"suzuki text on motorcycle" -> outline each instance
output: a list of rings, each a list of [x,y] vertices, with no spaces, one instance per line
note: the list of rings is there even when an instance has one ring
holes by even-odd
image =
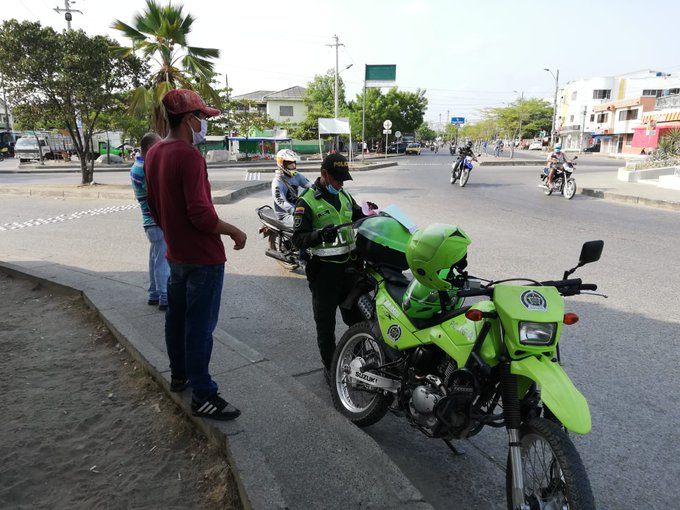
[[[469,238],[459,227],[436,224],[412,233],[391,213],[382,212],[379,216],[365,219],[356,227],[358,255],[364,259],[364,268],[355,272],[355,290],[341,306],[359,308],[366,321],[351,326],[338,343],[331,368],[331,393],[335,407],[351,421],[361,427],[377,423],[390,409],[431,438],[441,438],[456,453],[452,440],[471,438],[486,426],[506,429],[508,438],[506,481],[507,507],[512,510],[594,508],[594,500],[586,470],[566,430],[585,435],[592,429],[588,404],[560,364],[558,345],[565,327],[578,321],[576,314],[565,312],[563,296],[572,296],[598,287],[568,277],[577,267],[599,260],[604,242],[594,241],[584,243],[578,265],[565,273],[562,280],[541,282],[526,278],[487,282],[467,275],[465,255]],[[485,298],[468,305],[465,300],[474,297]],[[411,280],[402,272],[408,268],[415,277]]]

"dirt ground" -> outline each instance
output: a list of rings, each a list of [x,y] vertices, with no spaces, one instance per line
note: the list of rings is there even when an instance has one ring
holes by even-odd
[[[112,508],[242,508],[225,456],[202,437],[159,387],[133,360],[92,312],[78,298],[53,293],[35,283],[0,272],[0,478],[0,509],[27,508],[73,509]]]

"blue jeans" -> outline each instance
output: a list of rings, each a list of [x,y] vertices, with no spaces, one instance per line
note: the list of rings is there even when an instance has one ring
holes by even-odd
[[[167,294],[167,284],[170,271],[166,257],[167,248],[163,233],[160,227],[156,226],[145,227],[145,232],[150,243],[148,268],[149,266],[149,278],[150,284],[148,290],[148,299],[151,301],[158,301],[162,305],[167,305],[168,301]]]
[[[180,378],[187,377],[190,383],[194,400],[203,401],[217,393],[218,386],[212,379],[209,372],[209,366],[213,343],[213,332],[217,324],[224,278],[224,264],[210,265],[186,264],[171,263],[168,290],[169,307],[166,313],[165,330],[165,338],[172,376]]]

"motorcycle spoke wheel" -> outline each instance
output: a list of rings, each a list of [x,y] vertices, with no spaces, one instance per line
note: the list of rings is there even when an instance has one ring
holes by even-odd
[[[470,170],[467,168],[463,168],[460,177],[460,181],[459,183],[460,187],[464,187],[467,183],[469,179],[470,174]]]
[[[558,423],[542,418],[534,418],[523,424],[520,434],[520,438],[524,485],[524,502],[532,510],[595,510],[595,503],[587,473],[578,452],[564,430]],[[508,455],[506,474],[506,489],[508,509],[512,510],[512,471],[510,455]]]
[[[288,262],[278,259],[274,259],[281,267],[289,271],[293,271],[300,267],[300,264],[297,262]],[[278,237],[274,235],[270,235],[268,238],[269,248],[275,251],[281,252],[280,248],[277,245]]]
[[[575,181],[574,179],[570,179],[565,182],[563,194],[565,198],[569,199],[569,200],[573,198],[576,192],[576,186]]]
[[[351,326],[340,340],[336,348],[331,368],[331,396],[336,409],[358,426],[363,427],[376,423],[385,415],[388,409],[388,397],[381,391],[357,381],[349,376],[351,362],[360,359],[362,365],[373,364],[380,366],[387,362],[386,349],[381,338],[375,338],[369,323],[363,322]]]

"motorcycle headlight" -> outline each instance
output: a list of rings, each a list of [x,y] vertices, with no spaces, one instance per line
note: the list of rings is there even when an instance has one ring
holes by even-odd
[[[546,346],[550,345],[554,342],[556,329],[556,323],[546,323],[520,322],[519,327],[519,340],[521,344],[525,345],[542,346]]]

